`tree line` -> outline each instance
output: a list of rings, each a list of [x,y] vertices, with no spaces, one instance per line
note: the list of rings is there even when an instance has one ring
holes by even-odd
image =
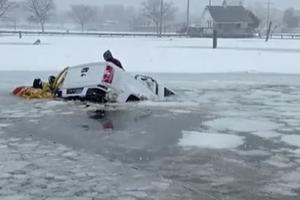
[[[101,7],[81,4],[71,5],[68,10],[62,12],[55,4],[54,0],[25,0],[16,2],[13,0],[0,0],[0,18],[14,22],[16,28],[19,19],[21,19],[31,23],[35,23],[39,25],[42,31],[45,31],[45,24],[55,21],[59,23],[66,20],[78,25],[82,31],[88,30],[88,25],[92,24],[96,26],[106,21],[116,26],[126,25],[132,27],[140,26],[154,28],[155,31],[159,33],[167,27],[174,24],[179,28],[184,27],[185,20],[183,16],[179,23],[175,20],[179,16],[178,8],[173,4],[171,0],[144,0],[138,8],[129,8],[125,10],[121,4],[120,6],[114,5],[115,6],[104,5]],[[300,11],[290,8],[283,12],[279,10],[273,13],[273,17],[277,19],[276,23],[281,27],[291,29],[299,27],[300,23]],[[257,6],[251,9],[256,10],[255,14],[259,17],[261,21],[264,21],[266,13],[266,8]],[[203,11],[199,9],[199,17]],[[113,24],[118,20],[119,24]]]
[[[19,2],[15,2],[11,0],[0,0],[0,18],[5,19],[9,19],[13,21],[17,21],[17,15],[20,13],[25,13],[26,21],[33,22],[39,25],[43,33],[45,30],[45,24],[55,17],[55,14],[57,10],[57,6],[53,0],[26,0]],[[144,0],[140,6],[140,12],[133,12],[132,13],[130,9],[126,14],[128,19],[128,23],[135,25],[140,23],[146,26],[155,26],[156,31],[159,31],[159,27],[163,26],[164,27],[175,19],[175,14],[177,9],[173,3],[168,0],[164,0],[163,6],[161,4],[161,0]],[[99,7],[89,5],[81,4],[70,5],[70,8],[63,14],[63,18],[67,18],[80,26],[81,30],[85,32],[87,24],[102,20],[104,18],[109,18],[113,19],[117,17],[112,15],[118,15],[122,21],[122,17],[116,10],[111,10],[111,13],[106,12],[102,15],[100,15]],[[103,10],[107,10],[111,9],[107,6],[104,6]]]
[[[286,10],[283,15],[283,21],[284,25],[288,28],[295,28],[299,26],[300,18],[300,11],[298,11],[293,8],[290,8]]]

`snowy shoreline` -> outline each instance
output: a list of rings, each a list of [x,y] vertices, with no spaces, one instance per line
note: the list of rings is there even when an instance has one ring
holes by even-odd
[[[30,70],[55,71],[60,70],[67,66],[70,66],[97,61],[103,61],[102,54],[106,49],[111,49],[115,56],[123,62],[127,71],[134,72],[173,73],[238,73],[242,72],[249,73],[286,73],[291,74],[300,72],[297,62],[300,52],[299,46],[300,40],[272,40],[267,43],[260,39],[219,39],[219,49],[211,49],[211,39],[200,38],[173,38],[169,39],[149,38],[93,38],[71,37],[27,36],[21,39],[14,37],[0,37],[0,53],[5,56],[0,63],[0,70],[21,70],[25,71]],[[42,41],[41,45],[30,45],[38,38]]]

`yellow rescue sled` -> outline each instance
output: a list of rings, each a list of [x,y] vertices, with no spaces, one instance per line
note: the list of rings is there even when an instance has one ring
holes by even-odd
[[[18,87],[13,90],[12,94],[16,96],[22,97],[28,99],[50,99],[55,97],[55,93],[61,86],[66,76],[68,70],[68,66],[58,74],[57,77],[51,76],[49,78],[48,82],[42,82],[39,84],[37,83],[41,80],[37,79],[35,80],[33,85],[32,87],[24,86]]]

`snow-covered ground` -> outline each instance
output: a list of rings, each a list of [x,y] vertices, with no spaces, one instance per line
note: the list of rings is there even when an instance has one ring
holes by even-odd
[[[10,96],[9,92],[14,86],[31,84],[33,78],[41,77],[45,79],[51,72],[32,71],[28,72],[9,72],[0,71],[0,199],[119,199],[197,199],[298,200],[300,196],[300,75],[247,73],[203,74],[151,74],[176,91],[177,95],[164,102],[142,102],[137,104],[119,105],[92,105],[88,107],[78,102],[44,101],[27,101]],[[94,61],[101,57],[101,52],[109,47],[124,62],[127,69],[131,71],[187,72],[224,71],[245,71],[249,70],[299,73],[297,64],[298,50],[298,40],[272,40],[268,43],[258,40],[220,40],[220,49],[214,50],[210,49],[210,40],[201,39],[101,38],[41,38],[43,45],[35,46],[16,43],[16,38],[0,38],[0,50],[4,56],[0,61],[1,69],[45,70],[56,71],[64,66]],[[26,37],[23,41],[32,42],[36,37]]]
[[[19,40],[16,36],[0,38],[0,53],[2,56],[0,66],[0,70],[59,70],[66,66],[74,65],[102,60],[102,54],[105,50],[109,49],[123,62],[125,67],[128,71],[151,72],[165,72],[169,73],[174,72],[188,73],[195,72],[225,72],[248,71],[270,72],[293,73],[300,73],[300,69],[298,66],[298,59],[300,52],[300,40],[271,40],[267,43],[260,39],[219,39],[219,48],[215,50],[212,49],[212,39],[163,38],[122,38],[70,37],[25,36]],[[31,44],[37,39],[40,39],[43,45],[35,46]]]

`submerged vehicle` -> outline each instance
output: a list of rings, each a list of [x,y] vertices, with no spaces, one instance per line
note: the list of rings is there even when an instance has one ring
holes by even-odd
[[[99,103],[111,102],[112,103],[121,103],[145,100],[162,100],[166,97],[174,95],[174,91],[173,91],[149,76],[141,75],[133,75],[127,72],[110,62],[99,62],[95,63],[91,63],[65,68],[57,77],[54,84],[55,88],[52,92],[54,98],[62,98],[68,100],[84,100]]]

